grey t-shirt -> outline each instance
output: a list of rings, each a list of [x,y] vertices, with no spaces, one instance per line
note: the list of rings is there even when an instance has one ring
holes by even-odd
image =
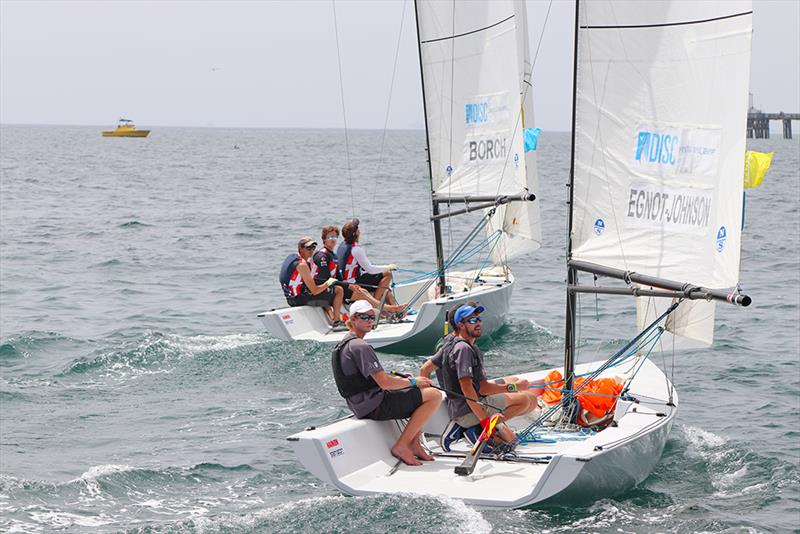
[[[444,380],[442,368],[444,367],[444,357],[446,353],[450,351],[453,342],[456,336],[452,333],[445,336],[437,342],[435,354],[431,357],[431,361],[436,367],[435,374],[440,387],[444,387]]]
[[[463,394],[458,380],[466,377],[471,377],[475,393],[479,392],[480,381],[486,380],[483,365],[483,354],[477,346],[462,340],[461,342],[456,342],[446,357],[442,368],[445,388]],[[449,394],[447,400],[448,413],[451,419],[455,419],[471,412],[466,400]]]
[[[354,338],[342,350],[340,354],[341,367],[344,374],[349,375],[359,372],[366,378],[383,369],[373,348],[363,340],[349,332],[345,339]],[[367,391],[350,396],[346,400],[348,406],[358,418],[364,418],[380,405],[385,395],[383,390],[377,386]]]

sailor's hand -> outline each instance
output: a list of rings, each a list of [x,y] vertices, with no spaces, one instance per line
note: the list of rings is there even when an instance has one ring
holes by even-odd
[[[543,380],[537,380],[530,383],[528,387],[530,392],[537,396],[541,396],[544,390],[545,384]]]
[[[416,378],[416,383],[417,387],[421,388],[432,387],[432,382],[429,378],[421,376],[417,377]]]
[[[327,287],[329,287],[335,284],[336,283],[336,279],[334,278],[329,278],[329,279],[325,281],[323,285],[324,285]]]
[[[395,264],[389,264],[387,267],[388,271],[393,271],[397,270],[397,265]]]
[[[529,384],[528,380],[522,379],[521,379],[516,382],[512,384],[516,386],[516,391],[525,391],[529,388]]]

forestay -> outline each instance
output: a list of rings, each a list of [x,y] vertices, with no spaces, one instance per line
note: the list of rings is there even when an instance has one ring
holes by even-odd
[[[524,152],[523,127],[532,127],[533,115],[530,82],[531,71],[524,1],[502,0],[484,3],[472,2],[440,2],[427,0],[416,2],[428,133],[430,146],[432,189],[438,196],[465,195],[483,196],[537,194],[537,182],[534,151]],[[504,233],[495,251],[495,260],[500,261],[537,248],[541,241],[538,202],[522,202],[499,208],[486,230],[490,235],[500,228]]]
[[[736,286],[739,276],[742,205],[742,176],[748,96],[752,18],[750,1],[598,1],[582,3],[579,23],[572,251],[572,259],[721,290]],[[687,328],[680,332],[709,343],[714,314],[708,305],[691,303],[696,313],[684,318]],[[640,315],[641,325],[648,321]]]

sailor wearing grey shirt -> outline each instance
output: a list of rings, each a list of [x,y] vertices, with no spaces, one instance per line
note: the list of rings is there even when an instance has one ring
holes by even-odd
[[[538,407],[537,398],[541,393],[541,388],[529,389],[530,384],[527,380],[519,379],[507,384],[500,384],[488,381],[484,369],[484,355],[475,344],[482,332],[480,315],[485,309],[481,306],[462,305],[456,312],[454,319],[457,329],[457,336],[449,353],[443,358],[442,373],[445,389],[458,395],[448,395],[447,404],[449,417],[465,429],[480,423],[483,427],[490,416],[496,413],[501,413],[504,419],[509,419],[534,410]],[[506,442],[512,441],[516,436],[505,424],[497,428],[500,436]],[[480,400],[483,405],[468,399]],[[486,404],[495,408],[485,408]]]
[[[360,300],[353,303],[350,308],[350,319],[346,322],[349,332],[332,353],[332,368],[337,388],[357,418],[378,420],[409,419],[408,423],[391,450],[391,454],[408,465],[421,465],[420,460],[432,461],[433,457],[424,450],[419,441],[422,428],[441,403],[442,395],[432,387],[429,379],[425,377],[414,377],[404,378],[388,375],[384,370],[374,350],[363,338],[373,327],[376,312],[367,301]]]

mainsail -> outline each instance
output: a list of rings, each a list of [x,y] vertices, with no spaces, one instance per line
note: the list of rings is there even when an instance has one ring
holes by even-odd
[[[537,194],[535,156],[531,150],[526,154],[523,141],[523,127],[531,127],[533,119],[527,28],[524,3],[511,0],[500,0],[487,3],[416,1],[431,169],[433,194],[440,197],[487,196]],[[499,207],[487,228],[490,234],[500,228],[504,236],[495,250],[495,259],[504,259],[538,248],[541,238],[538,203],[522,202]]]
[[[571,258],[577,261],[717,289],[735,287],[739,278],[742,206],[742,176],[748,96],[752,21],[751,0],[718,1],[596,1],[581,3],[578,32],[572,241]],[[714,312],[711,303],[684,303],[684,320],[675,322],[673,331],[710,343]],[[642,311],[650,309],[649,319],[657,317],[658,309],[640,303],[640,323],[647,321]]]

